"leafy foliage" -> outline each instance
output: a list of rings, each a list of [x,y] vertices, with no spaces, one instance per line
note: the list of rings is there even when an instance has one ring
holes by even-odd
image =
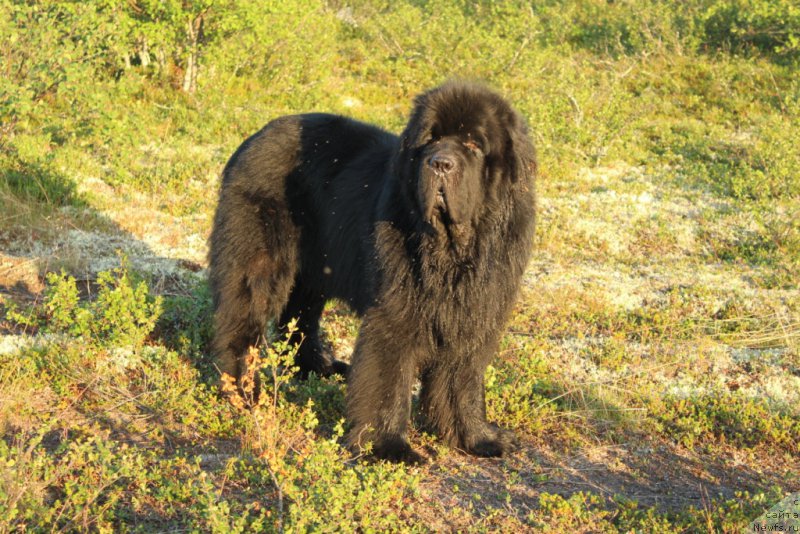
[[[109,345],[126,345],[136,347],[141,346],[147,337],[153,330],[161,312],[162,301],[161,297],[151,297],[145,281],[133,282],[126,266],[100,273],[96,281],[98,290],[96,298],[88,303],[81,300],[75,280],[71,275],[48,273],[47,278],[48,286],[45,293],[44,310],[46,314],[43,324],[44,330],[55,333],[65,333]]]
[[[775,54],[783,58],[797,58],[800,53],[800,9],[795,2],[788,0],[767,1],[759,0],[730,0],[716,2],[709,8],[705,23],[705,30],[709,44],[726,47],[733,50],[747,52],[752,49]]]

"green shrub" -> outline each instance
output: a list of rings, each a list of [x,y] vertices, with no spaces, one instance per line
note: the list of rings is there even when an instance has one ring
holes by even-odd
[[[124,261],[121,267],[99,273],[96,280],[97,294],[93,300],[82,300],[74,277],[65,274],[48,273],[43,308],[44,315],[40,319],[41,329],[46,332],[67,334],[87,339],[103,345],[140,347],[153,330],[162,309],[162,298],[150,296],[146,281],[134,281]]]
[[[774,446],[793,454],[797,454],[800,441],[800,420],[769,405],[766,400],[749,397],[741,394],[715,391],[689,398],[669,394],[664,400],[664,406],[656,412],[658,418],[665,426],[665,430],[669,436],[688,447],[694,446],[697,442],[704,443],[713,438],[715,442],[728,443],[738,447],[749,448],[767,445]]]
[[[214,366],[209,349],[212,332],[212,301],[209,287],[206,279],[190,285],[185,293],[171,296],[166,296],[163,300],[163,310],[158,319],[155,334],[164,344],[174,351],[192,360],[201,372],[205,382],[214,382],[218,377],[218,371]]]
[[[706,40],[709,45],[727,48],[734,51],[747,52],[754,49],[761,52],[774,53],[779,57],[788,58],[797,58],[800,53],[800,8],[794,0],[723,0],[712,3],[708,11],[705,21]]]

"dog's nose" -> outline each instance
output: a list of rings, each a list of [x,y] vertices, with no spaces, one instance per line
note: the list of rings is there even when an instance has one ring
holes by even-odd
[[[431,156],[428,160],[427,164],[438,173],[449,173],[455,168],[455,160],[451,156],[444,154],[438,153]]]

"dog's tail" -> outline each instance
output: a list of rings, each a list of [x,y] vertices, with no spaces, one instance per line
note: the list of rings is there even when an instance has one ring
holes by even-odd
[[[247,373],[246,355],[250,347],[257,345],[269,321],[278,318],[286,303],[299,268],[299,230],[292,220],[285,192],[286,179],[296,165],[299,130],[290,120],[284,119],[271,123],[243,143],[226,165],[210,241],[209,262],[209,276],[214,308],[214,334],[212,346],[219,370],[239,380]]]

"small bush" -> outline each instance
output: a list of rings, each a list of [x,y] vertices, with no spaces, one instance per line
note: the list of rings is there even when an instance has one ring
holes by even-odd
[[[670,395],[665,398],[663,409],[658,409],[658,417],[665,426],[665,430],[672,438],[688,447],[713,439],[716,443],[728,443],[737,447],[750,448],[765,445],[774,446],[796,455],[800,441],[800,423],[797,419],[782,413],[769,405],[767,401],[734,393],[712,392],[691,398]]]
[[[162,310],[162,298],[150,296],[147,284],[143,280],[135,281],[124,262],[121,267],[99,273],[96,280],[97,294],[93,300],[82,300],[75,278],[63,272],[59,274],[51,272],[46,275],[47,284],[43,306],[43,314],[38,321],[42,331],[81,337],[105,346],[117,346],[140,347],[153,330]],[[20,313],[14,316],[20,318]]]
[[[800,53],[800,8],[794,0],[725,0],[717,2],[709,8],[705,23],[706,40],[709,45],[720,47],[735,51],[744,52],[755,50],[785,58],[797,58]]]

